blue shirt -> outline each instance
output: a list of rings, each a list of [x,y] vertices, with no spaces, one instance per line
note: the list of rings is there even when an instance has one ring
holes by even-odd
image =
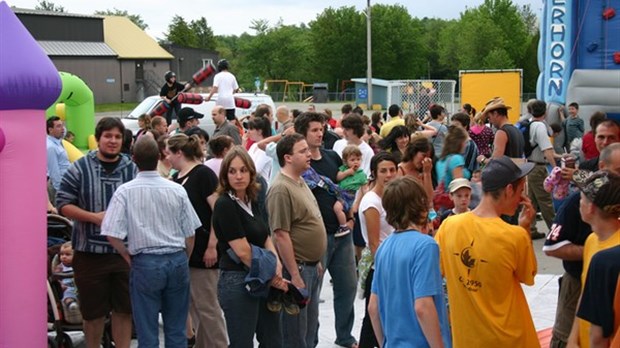
[[[55,190],[58,190],[63,176],[71,164],[68,158],[67,153],[62,144],[62,140],[49,135],[48,134],[46,143],[47,151],[47,173]]]
[[[101,234],[121,239],[128,238],[128,250],[131,255],[136,255],[141,253],[150,254],[167,254],[177,252],[185,249],[185,239],[194,235],[196,229],[202,226],[185,190],[182,186],[162,177],[155,171],[144,171],[137,174],[135,179],[120,186],[114,194],[106,212],[101,229]]]
[[[446,188],[446,190],[448,186],[453,179],[452,173],[455,168],[459,167],[463,167],[463,177],[469,179],[470,179],[471,175],[470,171],[465,167],[465,161],[463,156],[459,154],[453,154],[446,157],[438,161],[437,161],[435,170],[436,170],[437,179],[438,183],[443,181]]]
[[[100,212],[106,210],[115,191],[120,185],[133,179],[138,171],[135,165],[126,155],[121,154],[118,165],[108,174],[97,156],[97,151],[91,151],[85,156],[74,162],[63,177],[56,197],[57,207],[60,212],[63,206],[70,204],[76,205],[82,209],[91,212]],[[100,234],[100,226],[86,221],[75,221],[73,225],[72,242],[74,250],[93,253],[117,253],[109,243],[106,237]]]
[[[415,313],[414,308],[415,300],[424,297],[433,297],[438,316],[443,343],[446,348],[451,347],[451,339],[443,293],[442,281],[439,265],[439,247],[432,237],[415,231],[404,232],[395,232],[382,242],[375,257],[375,271],[372,286],[372,293],[377,295],[381,322],[384,334],[384,347],[429,347]]]

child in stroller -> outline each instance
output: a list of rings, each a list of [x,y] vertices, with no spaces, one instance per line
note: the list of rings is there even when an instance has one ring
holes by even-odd
[[[73,270],[72,266],[73,256],[73,251],[71,242],[66,242],[61,245],[59,254],[58,255],[59,262],[54,267],[54,275],[60,278],[59,280],[61,285],[62,292],[62,303],[65,315],[65,321],[72,323],[77,323],[81,322],[81,316],[77,299],[77,291],[74,280],[72,276]]]

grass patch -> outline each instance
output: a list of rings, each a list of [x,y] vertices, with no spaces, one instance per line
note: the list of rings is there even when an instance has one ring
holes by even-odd
[[[138,104],[138,103],[131,102],[129,103],[120,103],[100,104],[96,104],[95,107],[95,112],[105,112],[126,111],[130,111],[134,109]]]

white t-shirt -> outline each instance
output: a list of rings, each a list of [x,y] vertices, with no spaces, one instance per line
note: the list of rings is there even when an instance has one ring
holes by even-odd
[[[370,164],[371,160],[374,155],[374,152],[370,146],[366,142],[362,141],[358,146],[362,154],[362,159],[360,169],[362,169],[367,176],[371,175],[370,174]],[[342,153],[345,147],[349,145],[347,139],[338,139],[334,144],[332,150],[335,151],[342,159]]]
[[[212,169],[215,174],[219,177],[221,165],[223,158],[212,158],[204,162],[205,165],[211,169]]]
[[[256,168],[257,173],[261,175],[268,183],[271,175],[272,163],[272,159],[266,155],[265,151],[261,150],[258,146],[258,143],[253,143],[248,152],[248,153],[252,159]]]
[[[530,122],[529,136],[530,134],[530,142],[531,146],[536,146],[532,151],[532,152],[528,159],[535,162],[543,163],[547,162],[543,152],[544,151],[553,147],[549,137],[546,124],[543,122],[538,121]]]
[[[214,80],[213,86],[218,88],[217,94],[218,93],[216,104],[221,106],[225,109],[234,109],[235,107],[233,92],[239,88],[237,81],[234,75],[227,71],[222,71],[215,75]]]
[[[366,222],[364,212],[369,209],[372,208],[376,209],[380,215],[380,230],[379,241],[381,242],[386,239],[389,235],[393,233],[394,229],[386,220],[386,213],[382,206],[381,198],[373,191],[368,191],[363,197],[360,203],[359,210],[359,216],[361,231],[363,237],[366,243],[368,243],[368,236]]]

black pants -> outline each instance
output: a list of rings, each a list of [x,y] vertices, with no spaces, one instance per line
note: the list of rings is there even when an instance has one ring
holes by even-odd
[[[371,293],[372,282],[374,275],[374,269],[371,268],[368,273],[365,283],[364,295],[365,299],[365,313],[360,334],[359,344],[359,348],[372,348],[379,347],[372,325],[369,313],[368,312],[368,306]]]

